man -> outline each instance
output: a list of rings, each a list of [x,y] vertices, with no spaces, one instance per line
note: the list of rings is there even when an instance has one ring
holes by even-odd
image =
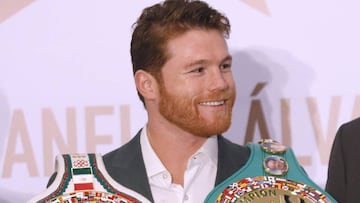
[[[135,24],[131,42],[131,57],[135,82],[139,96],[147,112],[148,121],[130,141],[121,147],[103,156],[103,163],[106,169],[104,174],[108,174],[123,187],[131,190],[156,203],[169,202],[175,203],[180,202],[198,203],[203,202],[210,191],[243,166],[248,160],[251,151],[246,147],[237,145],[224,138],[221,134],[230,127],[232,110],[236,95],[235,85],[231,69],[232,58],[228,50],[226,40],[230,32],[230,24],[228,18],[202,1],[182,0],[167,0],[149,7],[145,8]],[[48,186],[55,182],[58,186],[65,182],[55,174],[50,179]],[[79,156],[65,155],[65,161]],[[81,156],[81,161],[89,162],[87,156]],[[42,195],[46,198],[50,198],[54,193],[49,192],[50,195]],[[97,165],[91,169],[97,172]],[[99,181],[107,188],[105,181]],[[69,161],[63,165],[72,165]]]
[[[235,85],[231,69],[232,58],[228,50],[226,39],[229,35],[230,29],[229,19],[203,1],[179,0],[168,0],[144,9],[141,15],[136,22],[131,43],[131,54],[135,82],[139,96],[147,112],[148,122],[129,143],[103,156],[107,172],[119,183],[141,194],[153,202],[203,202],[208,193],[216,186],[245,164],[249,156],[249,150],[245,147],[234,144],[224,138],[221,134],[229,128],[231,121],[231,115],[235,97]]]
[[[274,175],[282,175],[287,172],[288,168],[287,164],[286,163],[281,157],[275,156],[270,156],[266,158],[264,162],[265,162],[265,167],[267,172]]]
[[[334,140],[331,152],[330,157],[328,168],[328,177],[326,185],[326,189],[338,202],[345,203],[351,203],[359,201],[358,187],[358,183],[360,182],[360,164],[358,156],[360,153],[360,118],[356,119],[344,124],[339,128]]]
[[[177,203],[184,202],[198,203],[203,202],[210,191],[216,186],[242,167],[247,162],[250,152],[248,148],[234,144],[220,135],[230,127],[232,109],[236,96],[235,85],[231,69],[232,59],[227,46],[226,40],[230,32],[230,24],[228,18],[202,1],[180,0],[167,0],[161,3],[145,8],[135,24],[131,42],[131,56],[136,87],[140,98],[147,112],[148,121],[130,141],[119,148],[103,156],[103,160],[107,173],[119,184],[142,195],[150,201],[158,203],[167,202]],[[52,183],[56,176],[56,172],[50,179],[48,186]]]
[[[55,196],[82,193],[84,186],[97,193],[97,186],[123,196],[128,199],[136,199],[145,202],[143,197],[152,202],[190,203],[217,202],[222,196],[225,203],[230,201],[228,195],[234,195],[231,199],[237,198],[242,201],[257,194],[265,194],[261,190],[266,179],[275,197],[258,196],[268,202],[281,197],[294,196],[288,189],[278,188],[277,184],[285,184],[303,180],[310,185],[315,185],[298,165],[292,151],[283,146],[277,148],[271,147],[274,141],[266,140],[261,143],[272,142],[262,148],[259,144],[251,143],[246,147],[235,144],[220,135],[230,128],[232,109],[236,97],[235,84],[232,73],[232,59],[227,46],[226,40],[230,32],[230,24],[228,18],[202,1],[180,0],[167,0],[144,9],[135,24],[131,42],[131,55],[135,82],[139,96],[147,112],[148,121],[128,143],[98,159],[91,155],[66,154],[58,157],[65,167],[59,167],[62,171],[63,177],[51,176],[56,184],[51,184],[53,190],[40,197],[49,199]],[[276,155],[287,160],[290,170],[282,171],[279,177],[267,176],[263,166],[265,155]],[[261,180],[259,187],[254,187],[252,192],[247,188],[238,188],[237,192],[227,193],[227,189],[235,185],[241,187],[237,182],[245,181],[252,184],[257,180]],[[305,184],[292,188],[298,192],[297,200],[303,200],[305,192],[309,188]],[[317,186],[317,193],[306,192],[311,198],[327,202]],[[64,194],[62,185],[67,185],[66,189],[75,190]],[[106,193],[105,198],[110,197]]]

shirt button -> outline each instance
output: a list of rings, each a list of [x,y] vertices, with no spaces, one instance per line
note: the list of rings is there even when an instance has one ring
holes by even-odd
[[[187,194],[186,195],[185,193],[184,199],[186,202],[189,198]]]
[[[162,179],[167,179],[168,178],[168,174],[167,173],[163,173],[162,177],[164,178]]]

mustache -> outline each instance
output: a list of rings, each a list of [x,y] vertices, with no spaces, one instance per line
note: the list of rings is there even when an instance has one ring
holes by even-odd
[[[217,92],[208,93],[205,95],[201,95],[195,99],[197,100],[195,101],[211,101],[228,100],[235,100],[236,96],[236,92],[234,91],[221,91]]]

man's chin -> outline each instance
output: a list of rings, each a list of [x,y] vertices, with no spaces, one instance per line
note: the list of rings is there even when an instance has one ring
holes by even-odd
[[[225,125],[227,126],[215,126],[218,128],[214,128],[214,126],[209,127],[212,129],[207,128],[201,131],[200,131],[194,135],[197,135],[201,137],[206,137],[206,138],[210,137],[214,135],[220,135],[224,133],[229,129],[230,125]]]

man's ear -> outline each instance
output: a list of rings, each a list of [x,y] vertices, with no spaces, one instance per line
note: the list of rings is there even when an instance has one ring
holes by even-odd
[[[157,97],[158,87],[157,80],[149,73],[143,70],[137,70],[134,76],[136,87],[139,92],[144,98],[149,99],[153,99]]]

